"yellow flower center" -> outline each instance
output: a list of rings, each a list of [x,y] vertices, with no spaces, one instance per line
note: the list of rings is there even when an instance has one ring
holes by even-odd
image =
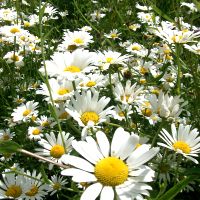
[[[91,87],[96,85],[96,82],[92,81],[89,81],[86,85],[87,87]]]
[[[133,52],[135,50],[136,51],[140,51],[142,49],[141,46],[137,45],[136,45],[132,46],[132,48]]]
[[[113,38],[117,38],[119,36],[115,33],[112,33],[110,36]]]
[[[89,111],[91,112],[84,112],[81,116],[81,121],[84,123],[82,124],[88,125],[86,124],[90,121],[93,121],[95,124],[98,123],[99,119],[99,115],[95,112]]]
[[[58,144],[57,144],[53,146],[50,151],[50,155],[54,158],[60,158],[65,152],[64,147]]]
[[[38,192],[38,187],[35,185],[33,185],[29,191],[25,193],[27,196],[31,196],[31,197],[36,195]]]
[[[10,29],[10,31],[13,35],[14,34],[18,32],[20,32],[20,30],[18,28],[14,27]]]
[[[186,142],[182,141],[178,141],[174,143],[173,146],[175,151],[177,151],[178,148],[180,150],[184,153],[189,154],[191,152],[191,148],[190,147]]]
[[[146,74],[149,72],[148,68],[142,67],[140,67],[140,70],[139,70],[141,74],[145,75]]]
[[[32,132],[33,135],[39,135],[40,134],[40,130],[37,128],[35,128]]]
[[[141,111],[144,116],[150,117],[152,114],[152,113],[151,109],[147,108],[146,108]]]
[[[43,121],[45,122],[42,122],[41,126],[45,127],[49,126],[49,122],[47,121]]]
[[[21,193],[22,195],[22,190],[20,186],[16,185],[11,185],[11,187],[10,185],[6,191],[5,190],[5,194],[7,197],[11,197],[16,198],[20,197]]]
[[[77,38],[72,41],[75,43],[80,44],[80,45],[84,43],[83,39],[79,38]]]
[[[59,182],[55,182],[57,183],[54,183],[53,188],[54,190],[58,190],[61,189],[61,184]]]
[[[125,95],[120,97],[122,101],[124,101],[128,102],[128,101],[130,97],[130,95]]]
[[[31,112],[31,110],[30,109],[26,109],[23,113],[23,115],[24,117],[30,114]]]
[[[10,138],[11,137],[7,134],[3,134],[2,139],[3,140],[9,140]]]
[[[116,186],[122,184],[127,180],[128,176],[128,166],[121,160],[115,157],[108,157],[99,161],[95,166],[95,175],[98,181],[105,186]]]
[[[107,57],[106,60],[107,63],[111,63],[113,60],[113,58],[111,57]]]
[[[119,111],[121,112],[118,112],[118,115],[121,117],[125,117],[125,113],[123,111]]]
[[[15,55],[12,55],[11,58],[14,62],[19,61],[19,56]]]
[[[71,66],[66,67],[64,70],[65,72],[68,71],[72,73],[80,72],[81,70],[79,67],[71,65]]]
[[[141,83],[139,84],[145,84],[147,82],[146,79],[142,78],[142,80],[141,78],[139,82]]]
[[[64,95],[70,92],[69,91],[67,88],[61,88],[59,89],[58,89],[57,93],[60,95]]]
[[[62,112],[64,113],[60,114],[58,118],[61,119],[67,119],[67,118],[69,114],[66,112]]]
[[[30,27],[30,22],[26,21],[24,21],[24,27]]]

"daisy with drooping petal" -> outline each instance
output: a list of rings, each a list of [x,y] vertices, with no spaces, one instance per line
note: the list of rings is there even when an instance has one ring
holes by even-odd
[[[111,30],[109,34],[104,34],[105,37],[115,40],[116,39],[120,39],[119,36],[121,33],[119,33],[117,29],[112,29],[114,30]]]
[[[39,140],[43,137],[42,128],[43,127],[37,126],[39,127],[34,127],[30,126],[28,129],[28,138],[31,140]]]
[[[152,182],[154,175],[154,171],[144,164],[152,158],[159,152],[159,148],[154,148],[150,149],[150,146],[145,144],[135,150],[135,146],[138,142],[138,137],[131,135],[122,128],[118,128],[115,132],[111,144],[111,146],[106,136],[101,130],[96,133],[97,142],[90,136],[86,137],[86,141],[73,141],[72,145],[74,148],[83,158],[70,155],[65,155],[62,159],[63,163],[71,165],[73,168],[66,169],[61,172],[62,175],[68,176],[72,176],[72,180],[79,183],[84,182],[90,183],[89,185],[83,193],[80,200],[94,200],[100,195],[100,200],[112,200],[115,198],[122,200],[129,199],[143,199],[142,195],[149,195],[148,189],[149,190],[153,189],[145,182]]]
[[[163,129],[162,128],[161,134],[158,136],[166,143],[160,143],[159,141],[158,145],[165,147],[174,151],[177,153],[181,154],[185,157],[191,160],[197,164],[198,164],[198,161],[194,158],[192,157],[198,157],[198,153],[200,152],[200,138],[198,130],[196,128],[191,130],[191,125],[186,125],[180,124],[177,131],[175,124],[172,124],[171,127],[171,135],[167,130]]]
[[[110,112],[113,107],[109,107],[105,109],[111,98],[107,98],[104,96],[99,99],[99,92],[93,90],[93,92],[89,91],[82,92],[80,95],[77,91],[75,94],[75,98],[72,98],[71,102],[69,104],[66,109],[67,113],[68,113],[78,122],[79,126],[83,127],[88,126],[94,126],[98,125],[103,122],[107,121],[108,116]]]
[[[51,134],[45,134],[46,138],[47,139],[42,139],[38,142],[40,146],[44,147],[42,148],[37,148],[35,149],[38,155],[40,155],[52,160],[55,162],[61,163],[61,158],[64,154],[68,154],[71,150],[71,143],[74,138],[75,137],[69,137],[70,134],[68,133],[62,132],[63,138],[64,139],[63,142],[61,136],[60,132],[56,138],[56,135],[52,132],[49,133]],[[51,169],[53,168],[53,164],[50,163],[49,165],[49,169]],[[64,145],[63,143],[64,141]]]

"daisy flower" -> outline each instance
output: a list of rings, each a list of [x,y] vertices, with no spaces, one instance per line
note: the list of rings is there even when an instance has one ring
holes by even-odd
[[[15,52],[11,51],[13,52],[9,52],[2,58],[6,60],[6,63],[11,64],[9,63],[14,63],[17,68],[18,66],[18,68],[22,66],[24,66],[23,57],[24,56],[20,56],[18,52]]]
[[[12,139],[15,135],[15,133],[14,132],[10,132],[10,129],[5,129],[7,130],[0,130],[0,141],[12,140]]]
[[[97,68],[93,66],[94,62],[94,59],[96,54],[87,50],[79,49],[71,53],[69,52],[62,53],[56,52],[51,58],[52,60],[45,61],[45,63],[48,75],[52,77],[53,76],[61,76],[66,78],[69,80],[74,80],[87,72],[89,72],[94,69]],[[45,71],[43,66],[39,71],[43,74],[45,74]]]
[[[119,82],[115,85],[113,92],[116,100],[123,103],[124,104],[131,104],[136,100],[138,99],[139,95],[143,90],[143,87],[137,86],[137,84],[136,83],[132,85],[131,86],[131,81],[130,80],[126,81],[126,83],[125,87],[124,87],[121,82]]]
[[[52,192],[50,194],[50,196],[54,194],[60,190],[63,189],[61,188],[67,184],[67,180],[66,179],[64,180],[63,181],[64,177],[60,176],[53,175],[52,177],[51,175],[51,178],[48,192]]]
[[[69,133],[62,132],[62,134],[64,139],[62,142],[61,134],[58,134],[57,138],[53,132],[49,133],[51,134],[45,134],[46,139],[41,139],[38,143],[39,145],[43,147],[44,148],[37,148],[35,149],[38,155],[44,156],[45,157],[54,161],[54,162],[61,163],[61,157],[65,154],[70,152],[71,150],[71,143],[74,138],[75,137],[69,137]],[[49,169],[51,169],[53,168],[53,164],[49,164]],[[64,146],[63,144],[64,141]]]
[[[45,196],[46,195],[48,194],[47,191],[49,188],[49,186],[48,185],[43,183],[42,179],[42,175],[41,173],[37,174],[36,170],[33,170],[33,172],[27,171],[26,174],[30,177],[25,177],[25,184],[27,185],[27,189],[25,191],[25,195],[24,199],[27,200],[43,200]],[[33,178],[28,178],[31,177]]]
[[[129,45],[126,49],[126,51],[136,55],[136,56],[140,56],[143,57],[147,56],[148,52],[148,50],[142,45],[138,43],[133,43]]]
[[[107,121],[108,116],[110,112],[113,107],[109,107],[105,109],[104,109],[108,104],[111,98],[107,98],[104,96],[99,99],[99,92],[93,90],[93,92],[89,91],[82,92],[82,95],[77,92],[75,93],[75,97],[73,98],[69,104],[66,109],[67,113],[68,113],[78,122],[79,126],[83,127],[88,126],[96,126],[103,122]]]
[[[31,119],[31,117],[36,116],[37,116],[38,112],[36,109],[37,109],[38,103],[39,102],[29,101],[25,104],[24,103],[17,107],[11,115],[13,117],[13,121],[15,122],[19,122],[21,121],[25,122]]]
[[[23,195],[27,188],[27,186],[28,185],[24,184],[24,177],[20,175],[15,176],[15,174],[13,173],[10,173],[6,174],[2,174],[2,179],[0,181],[0,199],[6,199],[11,198],[15,199],[22,200],[24,195]]]
[[[132,57],[129,55],[121,55],[121,53],[109,50],[107,51],[102,52],[104,53],[100,52],[99,52],[97,56],[99,58],[97,58],[98,60],[97,65],[101,67],[102,70],[106,70],[108,69],[110,65],[114,64],[123,65],[121,66],[126,66],[126,62],[127,62],[129,57]]]
[[[120,32],[119,34],[117,29],[112,29],[114,30],[111,30],[109,34],[104,34],[105,37],[115,40],[116,39],[121,39],[119,37],[121,33]]]
[[[30,126],[28,129],[28,138],[31,140],[40,140],[43,136],[42,129],[43,128],[39,126],[37,127]]]
[[[158,136],[166,143],[160,143],[159,141],[158,145],[159,145],[174,151],[179,154],[181,154],[188,159],[189,159],[198,164],[198,161],[194,158],[192,157],[198,157],[198,153],[200,152],[200,138],[198,130],[195,128],[196,129],[191,129],[191,125],[186,125],[180,124],[177,131],[175,124],[171,124],[171,135],[167,130],[163,129],[162,128],[161,134]]]
[[[152,148],[151,150],[149,145],[141,145],[141,147],[135,150],[133,150],[138,140],[134,135],[131,135],[122,128],[118,128],[114,134],[111,144],[109,142],[106,136],[102,131],[98,131],[96,134],[97,141],[90,136],[86,137],[86,141],[73,141],[72,145],[74,148],[83,158],[70,155],[63,156],[62,160],[66,165],[70,164],[72,167],[68,169],[61,171],[61,174],[65,176],[72,176],[72,180],[77,183],[86,182],[90,184],[83,193],[80,200],[95,200],[100,195],[101,200],[112,200],[115,198],[122,200],[129,199],[143,199],[142,195],[149,195],[148,189],[149,190],[153,189],[145,182],[152,182],[154,175],[154,171],[144,164],[152,158],[159,152],[159,148]]]
[[[51,94],[53,99],[55,103],[63,102],[68,99],[73,95],[74,90],[72,82],[66,79],[59,80],[61,79],[50,78],[52,79],[49,79],[49,83],[51,91]],[[44,99],[48,102],[51,103],[50,94],[47,86],[44,82],[40,87],[40,89],[36,91],[36,94],[41,94],[45,96],[48,96]]]
[[[93,43],[93,38],[91,34],[89,32],[85,31],[76,31],[72,32],[68,30],[66,31],[65,31],[63,39],[64,41],[59,45],[58,50],[65,51],[75,50],[78,47],[86,47],[91,43]]]

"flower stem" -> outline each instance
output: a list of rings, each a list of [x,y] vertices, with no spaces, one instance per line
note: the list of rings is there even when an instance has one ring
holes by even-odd
[[[180,55],[180,49],[181,51],[180,46],[179,44],[176,44],[176,61],[178,66],[177,79],[177,83],[176,90],[178,95],[180,95],[181,91],[181,75],[182,77],[181,70]]]
[[[69,168],[69,166],[58,163],[53,161],[46,158],[33,153],[23,149],[18,149],[18,153],[19,152],[27,155],[38,159],[46,162],[51,163],[54,165],[57,165],[58,167],[65,168],[65,169]]]

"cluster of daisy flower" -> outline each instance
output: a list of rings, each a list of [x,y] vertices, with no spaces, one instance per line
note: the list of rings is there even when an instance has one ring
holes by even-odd
[[[0,131],[0,142],[17,142],[24,148],[14,153],[0,153],[3,169],[0,182],[0,199],[6,198],[32,200],[39,200],[63,191],[75,192],[83,200],[90,200],[98,198],[108,200],[119,199],[123,200],[132,199],[140,200],[150,195],[153,185],[148,183],[158,179],[160,184],[172,181],[179,182],[179,169],[188,163],[198,164],[198,153],[200,153],[200,137],[197,128],[193,128],[191,114],[187,109],[188,103],[180,91],[187,89],[179,79],[191,77],[190,73],[181,74],[180,64],[184,66],[180,53],[188,50],[195,54],[200,55],[200,28],[185,22],[182,17],[176,18],[172,22],[164,20],[156,14],[151,6],[147,6],[136,3],[134,7],[137,20],[124,25],[131,37],[114,28],[102,33],[95,34],[95,25],[99,25],[107,16],[111,15],[113,8],[100,8],[98,1],[89,2],[97,9],[92,12],[88,12],[89,24],[74,30],[67,28],[63,29],[62,36],[51,43],[45,40],[46,35],[32,31],[37,25],[42,32],[49,25],[51,20],[58,21],[68,15],[67,11],[60,12],[57,8],[49,3],[40,3],[34,10],[34,14],[30,15],[23,13],[19,16],[17,5],[9,8],[3,2],[0,11],[0,44],[4,50],[9,49],[3,57],[4,64],[18,71],[16,77],[26,81],[26,77],[20,77],[22,72],[32,59],[37,66],[35,70],[40,78],[35,82],[17,89],[18,94],[13,101],[9,117],[5,121],[6,125]],[[29,168],[21,163],[19,153],[28,155],[31,162],[36,163],[42,165],[41,169]],[[190,7],[190,14],[198,11],[194,4],[182,3],[181,8]],[[140,33],[145,39],[140,42],[130,35]],[[29,7],[29,2],[22,0],[21,5]],[[97,47],[98,39],[102,41],[102,47]],[[132,10],[127,10],[127,15],[132,16]],[[123,1],[117,1],[119,5]],[[78,6],[75,0],[74,5]]]

